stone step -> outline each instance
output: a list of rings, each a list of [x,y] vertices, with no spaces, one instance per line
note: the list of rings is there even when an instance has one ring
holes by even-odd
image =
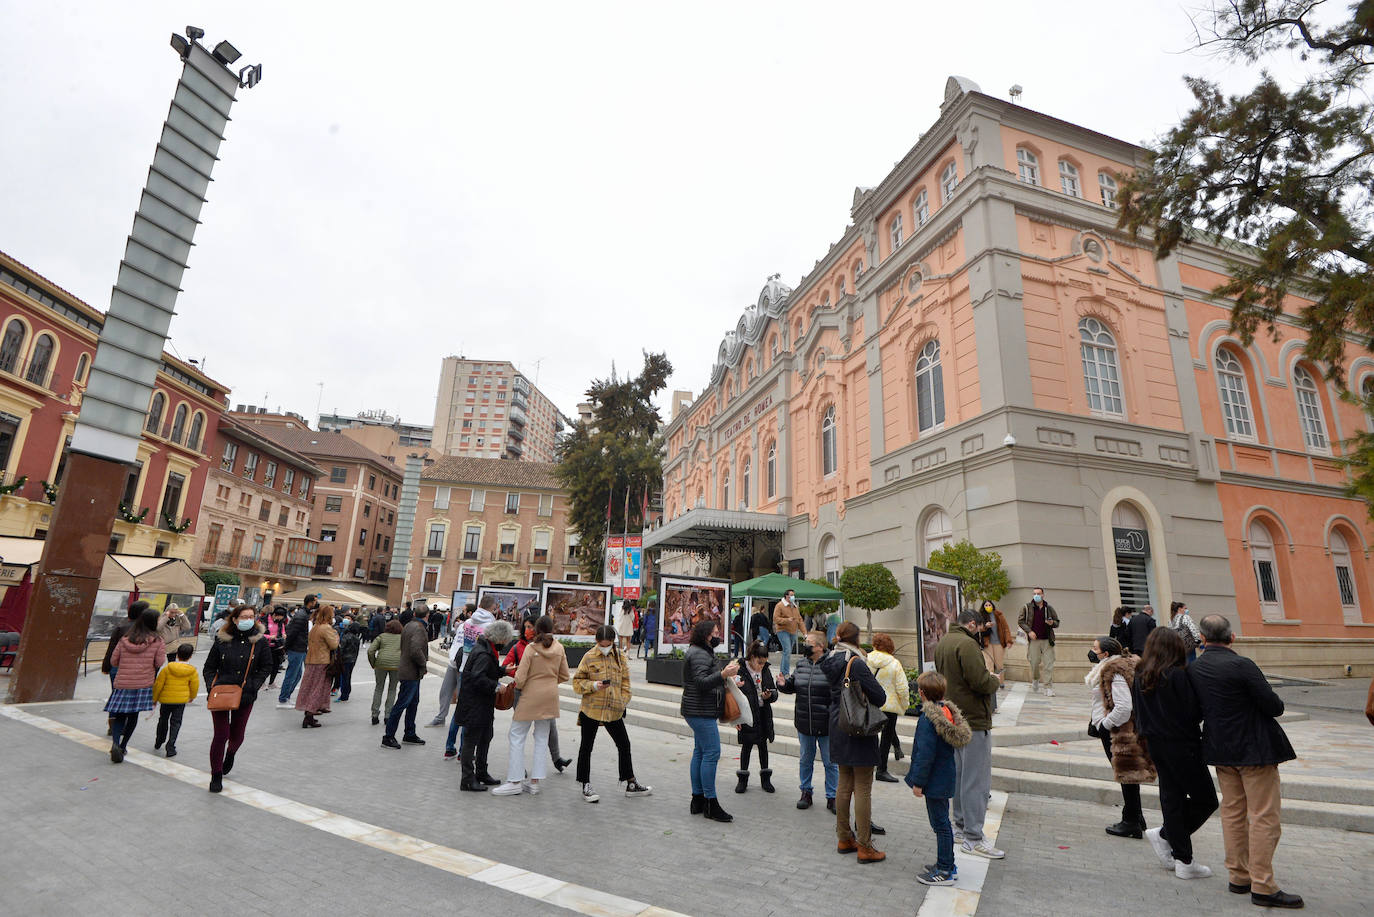
[[[1122,800],[1119,784],[1110,781],[1046,774],[994,766],[992,773],[992,787],[1009,792],[1094,802],[1104,805],[1119,806]],[[1289,798],[1289,779],[1284,777],[1283,788],[1282,821],[1286,824],[1297,824],[1315,827],[1374,833],[1374,806]],[[1158,788],[1153,786],[1142,786],[1142,803],[1153,810],[1158,810]],[[1158,816],[1150,820],[1158,824]]]

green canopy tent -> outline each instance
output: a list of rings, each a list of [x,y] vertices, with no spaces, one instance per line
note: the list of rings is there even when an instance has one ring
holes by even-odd
[[[799,601],[841,601],[842,596],[839,590],[775,572],[759,577],[731,585],[731,598],[773,598],[780,599],[789,589],[794,590]]]

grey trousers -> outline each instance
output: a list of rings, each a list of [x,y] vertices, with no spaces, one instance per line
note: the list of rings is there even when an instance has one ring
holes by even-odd
[[[438,696],[439,708],[430,725],[443,725],[452,711],[452,702],[454,694],[458,686],[459,670],[456,666],[449,664],[442,679]]]
[[[952,800],[953,822],[955,828],[961,831],[966,839],[975,843],[983,839],[983,826],[987,810],[991,773],[991,739],[989,730],[974,730],[970,742],[962,748],[955,749],[957,776],[956,793]]]

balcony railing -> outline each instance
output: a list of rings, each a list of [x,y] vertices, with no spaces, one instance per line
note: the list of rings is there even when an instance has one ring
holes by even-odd
[[[383,571],[375,571],[367,577],[370,582],[381,583],[383,584],[387,583],[389,578],[387,573]]]
[[[548,562],[549,551],[546,549],[539,549],[537,548],[533,550],[532,557],[532,563],[539,564],[547,564]]]
[[[479,550],[465,550],[462,555],[462,560],[478,560],[480,555]]]
[[[432,559],[438,559],[442,560],[444,556],[444,552],[442,548],[431,548],[426,550],[425,558]]]
[[[47,358],[36,360],[32,357],[23,363],[18,363],[17,354],[0,355],[0,371],[24,380],[32,384],[47,388],[52,391],[56,391],[60,384],[60,376],[55,372],[50,373],[54,360],[51,353]]]
[[[513,548],[510,550],[501,550],[490,552],[489,560],[494,562],[513,563],[519,564],[523,562],[524,556],[523,552],[516,552]]]

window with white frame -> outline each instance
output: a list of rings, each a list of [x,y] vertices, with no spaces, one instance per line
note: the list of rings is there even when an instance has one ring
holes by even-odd
[[[727,510],[732,508],[731,499],[731,480],[729,471],[726,471],[723,476],[722,483],[722,503],[721,508]]]
[[[769,343],[770,363],[778,357],[778,340],[776,335],[771,335],[769,339]]]
[[[1081,199],[1082,195],[1079,171],[1074,164],[1066,160],[1060,160],[1058,166],[1062,193]]]
[[[553,534],[547,530],[538,530],[533,533],[533,553],[532,562],[538,564],[547,564],[549,560],[549,551]]]
[[[918,431],[924,432],[942,427],[945,419],[945,410],[939,340],[931,340],[924,345],[918,356],[915,369]]]
[[[436,486],[435,496],[433,506],[435,510],[446,510],[450,507],[452,487],[448,486]]]
[[[1118,185],[1114,177],[1104,171],[1098,173],[1100,195],[1103,206],[1112,209],[1117,209],[1117,201]]]
[[[485,502],[485,490],[473,489],[470,494],[469,510],[472,512],[480,512],[484,510]]]
[[[221,462],[221,470],[232,472],[235,464],[239,448],[238,444],[226,441]]]
[[[913,214],[916,228],[922,227],[929,217],[929,210],[928,195],[926,190],[923,188],[913,201]]]
[[[1236,355],[1227,348],[1218,348],[1215,361],[1221,405],[1226,432],[1230,437],[1254,441],[1255,433],[1248,398],[1248,387],[1243,367]]]
[[[1358,598],[1351,553],[1347,540],[1340,532],[1333,529],[1330,534],[1330,551],[1333,562],[1343,616],[1345,623],[1361,623]]]
[[[538,515],[544,517],[549,517],[553,515],[554,494],[540,494],[539,501]]]
[[[1079,323],[1080,347],[1085,387],[1089,409],[1095,413],[1113,416],[1124,416],[1116,342],[1105,324],[1093,317],[1085,317]]]
[[[1330,451],[1316,383],[1313,377],[1305,368],[1299,366],[1294,368],[1294,385],[1299,416],[1303,430],[1305,445],[1309,450],[1325,453]]]
[[[468,560],[474,560],[479,558],[482,529],[477,526],[470,526],[465,529],[464,538],[463,559]]]
[[[1017,147],[1016,156],[1018,167],[1018,177],[1021,182],[1033,185],[1039,185],[1039,174],[1038,157],[1030,150],[1024,147]]]
[[[952,161],[947,164],[940,177],[940,186],[942,194],[942,203],[948,203],[952,197],[957,187],[958,181],[956,164]]]
[[[740,479],[741,484],[739,501],[742,508],[747,508],[749,504],[750,496],[751,472],[752,468],[751,463],[751,459],[746,458],[743,464]]]
[[[767,490],[767,496],[771,498],[776,495],[776,445],[770,445],[767,455],[766,482]]]
[[[836,434],[836,413],[833,404],[824,413],[821,425],[821,460],[823,475],[828,476],[836,473],[838,467]]]
[[[258,465],[259,457],[257,453],[250,452],[246,454],[243,472],[243,476],[250,480],[254,479]]]
[[[1257,520],[1251,523],[1248,533],[1249,544],[1262,619],[1267,621],[1283,619],[1282,595],[1276,562],[1276,556],[1273,540],[1266,525]]]
[[[434,558],[443,558],[446,533],[446,526],[441,523],[431,523],[429,530],[427,545],[427,557]]]
[[[834,536],[827,536],[822,545],[822,574],[832,587],[838,587],[841,571],[838,543]]]
[[[902,217],[899,213],[892,220],[889,227],[890,241],[891,249],[895,251],[902,243],[903,231]]]
[[[855,264],[853,272],[854,286],[856,291],[863,272],[863,263],[860,261]]]
[[[922,537],[925,561],[928,563],[933,552],[951,543],[953,539],[952,524],[949,516],[943,509],[937,508],[928,514],[923,528]]]

